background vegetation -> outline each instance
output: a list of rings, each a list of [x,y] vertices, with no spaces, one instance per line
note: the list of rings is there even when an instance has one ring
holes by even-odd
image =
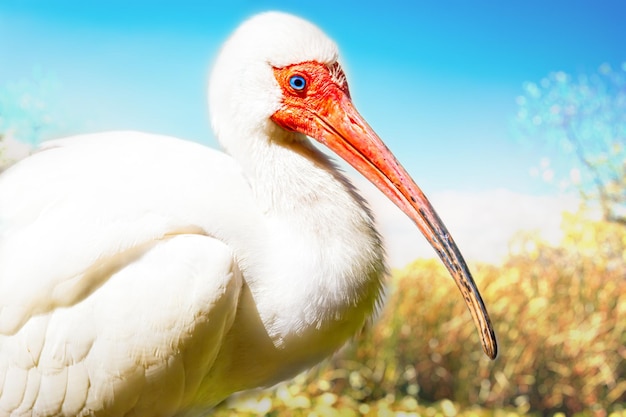
[[[0,172],[28,154],[32,146],[46,139],[59,136],[67,132],[69,117],[58,103],[59,86],[55,78],[37,69],[29,76],[4,85],[0,85]]]

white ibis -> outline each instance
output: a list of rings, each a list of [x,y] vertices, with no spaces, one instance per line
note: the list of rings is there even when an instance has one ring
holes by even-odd
[[[234,392],[273,384],[290,377],[333,353],[359,330],[379,304],[386,269],[381,241],[366,203],[330,159],[314,147],[308,137],[321,142],[360,171],[408,215],[428,239],[456,281],[478,327],[487,356],[496,356],[496,341],[485,307],[460,252],[425,196],[353,106],[335,44],[311,23],[282,13],[264,13],[245,22],[225,44],[216,63],[208,89],[213,129],[230,156],[175,138],[132,132],[93,134],[53,141],[0,175],[0,415],[73,416],[161,416],[202,414]]]

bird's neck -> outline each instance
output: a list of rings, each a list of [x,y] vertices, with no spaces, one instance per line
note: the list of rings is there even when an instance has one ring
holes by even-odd
[[[229,149],[229,153],[240,163],[253,196],[254,225],[237,239],[229,241],[244,279],[236,315],[211,372],[203,382],[201,391],[207,393],[209,402],[222,400],[227,393],[260,386],[269,386],[291,377],[333,353],[361,329],[380,301],[385,267],[382,246],[369,211],[349,182],[333,165],[329,158],[317,151],[304,136],[293,136],[271,141],[264,137],[253,138],[254,149]]]
[[[279,140],[258,139],[255,151],[249,154],[243,165],[255,199],[266,222],[269,242],[265,248],[265,259],[269,260],[260,280],[247,282],[267,331],[276,344],[281,344],[285,338],[301,335],[312,329],[320,329],[354,315],[355,325],[360,327],[373,310],[380,296],[385,269],[383,249],[372,216],[363,199],[328,157],[314,147],[306,137],[293,133],[285,133]],[[269,298],[262,295],[272,293]]]

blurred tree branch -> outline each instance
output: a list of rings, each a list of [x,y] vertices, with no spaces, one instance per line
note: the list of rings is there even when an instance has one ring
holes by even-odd
[[[626,225],[626,63],[618,70],[613,70],[609,64],[603,64],[595,74],[581,75],[576,78],[563,72],[552,73],[538,83],[527,82],[524,86],[524,94],[517,99],[518,109],[515,121],[515,128],[522,137],[531,142],[542,142],[557,148],[560,158],[570,172],[558,172],[562,185],[577,187],[586,202],[598,204],[606,221]]]

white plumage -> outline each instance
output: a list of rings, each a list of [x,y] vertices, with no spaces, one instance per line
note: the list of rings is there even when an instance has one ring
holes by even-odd
[[[234,392],[278,382],[318,362],[341,346],[365,323],[379,301],[385,269],[382,246],[369,211],[350,184],[303,134],[307,133],[326,144],[327,136],[316,134],[308,108],[297,100],[309,100],[280,81],[290,65],[303,63],[322,73],[324,92],[317,94],[315,73],[305,74],[316,115],[325,120],[326,94],[337,80],[337,50],[333,42],[307,21],[279,13],[265,13],[245,22],[225,44],[212,74],[209,91],[212,126],[231,157],[199,145],[168,137],[134,132],[113,132],[55,140],[0,175],[0,416],[40,415],[161,416],[201,414]],[[450,245],[446,229],[435,224],[434,233],[444,236],[438,245]],[[341,123],[352,123],[355,116],[338,116]],[[377,177],[372,179],[381,189],[389,186]],[[391,197],[398,205],[399,191]]]

